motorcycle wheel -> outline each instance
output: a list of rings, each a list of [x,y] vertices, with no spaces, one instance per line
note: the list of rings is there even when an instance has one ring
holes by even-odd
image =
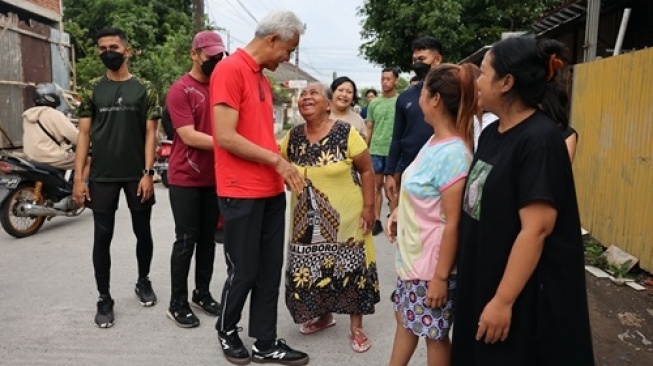
[[[15,216],[15,208],[18,203],[24,201],[34,201],[34,187],[30,184],[20,184],[7,198],[0,207],[0,223],[5,231],[10,235],[19,238],[27,237],[36,233],[42,226],[46,217],[19,217]]]
[[[167,171],[163,171],[160,173],[161,179],[161,181],[164,187],[169,188],[169,184],[167,175]]]

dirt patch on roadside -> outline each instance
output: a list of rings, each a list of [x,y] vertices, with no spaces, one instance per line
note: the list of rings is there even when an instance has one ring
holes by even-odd
[[[653,288],[649,285],[645,291],[636,291],[626,286],[618,286],[608,279],[602,279],[586,274],[589,307],[595,357],[597,366],[619,366],[624,365],[653,366]]]

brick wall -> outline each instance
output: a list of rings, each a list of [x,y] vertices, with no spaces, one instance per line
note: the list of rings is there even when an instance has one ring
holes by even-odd
[[[62,9],[60,9],[60,0],[27,0],[27,1],[36,5],[52,11],[58,14],[62,14]]]

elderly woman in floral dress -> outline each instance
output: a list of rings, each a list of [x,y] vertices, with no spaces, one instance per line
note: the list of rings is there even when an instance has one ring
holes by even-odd
[[[301,324],[300,333],[311,334],[335,325],[333,313],[350,315],[350,325],[349,338],[352,349],[357,352],[366,352],[371,346],[371,342],[363,331],[363,315],[372,314],[379,299],[379,285],[372,237],[370,233],[374,220],[374,181],[370,155],[365,142],[358,132],[348,123],[330,118],[330,109],[326,88],[320,84],[310,84],[302,92],[298,101],[299,110],[306,123],[295,127],[289,131],[280,144],[280,151],[283,157],[296,166],[305,176],[307,184],[303,192],[292,200],[292,228],[288,256],[286,278],[286,304],[295,322]]]

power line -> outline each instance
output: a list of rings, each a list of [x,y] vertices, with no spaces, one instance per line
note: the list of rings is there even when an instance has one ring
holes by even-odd
[[[208,0],[214,3],[219,10],[218,14],[222,16],[227,12],[241,20],[236,22],[235,19],[224,16],[227,18],[230,19],[236,23],[240,23],[241,24],[251,26],[254,30],[258,23],[253,23],[251,19],[243,15],[241,11],[234,5],[229,1],[224,1],[224,4],[228,5],[228,7],[222,4],[218,3],[218,0]]]
[[[331,50],[354,50],[358,51],[359,49],[358,47],[354,46],[341,47],[339,46],[311,46],[310,49],[313,50],[324,50],[322,49]]]
[[[323,52],[321,53],[305,52],[304,55],[309,55],[313,56],[317,58],[325,58],[331,60],[347,59],[358,58],[362,58],[355,54],[349,54],[333,53]]]
[[[313,54],[328,53],[337,53],[350,54],[354,54],[359,53],[354,50],[332,49],[315,49],[307,47],[303,47],[304,50],[308,52]]]
[[[277,7],[279,9],[281,9],[286,8],[284,6],[280,4],[277,0],[268,0],[273,3],[273,5]]]
[[[239,24],[242,22],[235,19],[230,16],[226,15],[226,13],[223,13],[218,17],[229,20],[235,24]]]
[[[213,23],[221,27],[225,27],[225,22],[220,19],[229,20],[231,23],[243,25],[252,28],[252,33],[256,26],[252,25],[252,20],[247,17],[242,15],[242,11],[235,7],[228,1],[224,1],[233,8],[233,10],[221,4],[216,0],[209,0],[212,4],[211,9],[219,8],[221,10],[214,13],[209,11],[209,15],[213,15],[212,19]],[[228,35],[231,39],[245,46],[248,42],[242,40],[234,35],[233,30],[227,25],[229,34]],[[234,15],[241,20],[237,20],[228,14]]]
[[[236,0],[238,4],[242,7],[251,18],[252,19],[258,24],[258,20],[256,18],[249,10],[240,0]]]
[[[346,68],[344,69],[336,67],[332,68],[322,68],[318,67],[317,69],[325,70],[327,72],[337,71],[338,73],[342,72],[353,73],[363,73],[370,74],[374,73],[379,75],[379,78],[381,75],[381,69],[377,69],[377,70],[370,68],[359,68],[361,69]]]
[[[247,45],[247,42],[244,41],[240,39],[233,36],[230,36],[232,40],[234,40],[239,43],[243,45]]]
[[[325,74],[320,71],[311,64],[304,61],[300,61],[300,63],[303,67],[313,71],[318,74],[322,76],[326,77],[329,76]]]
[[[272,11],[272,9],[266,5],[266,1],[262,0],[257,0],[257,3],[261,5],[259,6],[264,9],[267,13],[268,12]],[[269,3],[270,0],[268,0]]]
[[[300,66],[309,70],[325,78],[330,78],[333,71],[348,73],[371,74],[376,74],[381,71],[371,68],[363,67],[359,69],[351,66],[349,60],[343,61],[337,60],[340,59],[358,57],[359,50],[357,46],[351,44],[344,47],[334,46],[323,46],[307,47],[301,46],[302,53],[305,55],[303,59],[299,61]],[[256,28],[253,24],[258,22],[257,18],[253,15],[241,0],[237,0],[239,6],[228,0],[221,2],[217,0],[205,0],[212,4],[211,9],[215,11],[215,19],[220,26],[230,27],[223,22],[219,22],[219,19],[226,19],[233,23],[248,26],[252,24],[252,28]],[[323,67],[318,66],[313,62],[315,57],[322,59],[334,60],[332,61],[327,61],[327,66]],[[266,2],[269,5],[275,4],[282,8],[278,1],[272,2],[272,0],[257,0],[256,7]],[[230,33],[230,37],[233,41],[243,45],[248,43]],[[240,21],[234,20],[234,16],[241,20]],[[343,70],[339,65],[346,66]],[[243,14],[245,11],[247,15]]]

